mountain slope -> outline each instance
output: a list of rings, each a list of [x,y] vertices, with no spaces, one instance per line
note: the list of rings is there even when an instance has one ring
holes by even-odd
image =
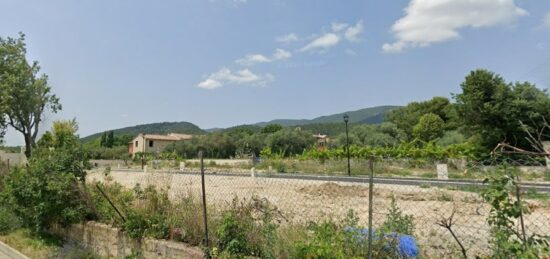
[[[385,115],[390,111],[396,108],[399,108],[399,106],[391,106],[379,106],[367,108],[362,109],[354,111],[349,111],[325,116],[321,116],[310,120],[306,119],[280,119],[264,122],[257,123],[254,125],[263,126],[270,124],[280,124],[284,126],[294,126],[312,124],[337,123],[343,123],[343,114],[348,114],[350,119],[350,123],[367,124],[375,124],[383,122]]]
[[[205,132],[197,126],[191,123],[187,122],[164,122],[160,123],[155,123],[145,124],[122,128],[113,130],[115,135],[138,135],[139,133],[152,134],[182,133],[189,134],[204,134]],[[81,140],[85,142],[91,140],[101,137],[104,132],[98,132],[100,133],[93,134],[83,138]]]

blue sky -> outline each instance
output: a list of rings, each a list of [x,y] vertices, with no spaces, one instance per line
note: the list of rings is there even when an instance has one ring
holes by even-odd
[[[459,85],[470,69],[487,68],[499,73],[510,81],[531,81],[541,88],[550,88],[550,1],[530,0],[397,0],[393,1],[279,0],[85,1],[34,1],[0,0],[0,37],[15,36],[21,31],[27,35],[29,58],[39,61],[54,91],[61,99],[63,110],[57,114],[46,114],[45,130],[53,120],[76,118],[80,125],[80,135],[85,136],[100,131],[138,124],[165,121],[190,121],[203,128],[222,127],[281,118],[306,118],[385,104],[400,105],[437,96],[447,96],[460,91]],[[22,144],[20,136],[10,130],[6,140],[9,145]]]

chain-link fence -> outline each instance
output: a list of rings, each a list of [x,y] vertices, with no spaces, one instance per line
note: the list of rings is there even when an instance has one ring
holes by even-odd
[[[494,159],[478,162],[462,160],[451,160],[441,163],[408,159],[378,159],[353,160],[351,164],[352,177],[347,176],[347,161],[264,161],[259,164],[244,166],[222,166],[207,162],[205,166],[204,186],[199,167],[176,168],[174,163],[171,169],[150,169],[146,172],[134,169],[114,169],[108,177],[130,188],[136,185],[147,186],[151,185],[168,190],[172,200],[190,196],[201,198],[203,187],[209,217],[219,217],[216,212],[232,206],[236,198],[242,201],[258,199],[266,200],[278,210],[277,221],[283,230],[285,225],[293,228],[306,225],[310,222],[338,221],[347,217],[351,209],[358,218],[357,227],[358,233],[367,233],[370,228],[374,234],[370,242],[375,243],[388,236],[412,238],[418,249],[412,252],[421,257],[462,257],[462,247],[468,257],[491,255],[492,232],[488,220],[492,207],[481,194],[488,186],[482,182],[499,168],[515,172],[518,191],[512,192],[513,200],[518,198],[527,205],[520,219],[512,219],[517,231],[528,235],[537,234],[544,235],[550,232],[550,171],[543,161],[534,159]],[[104,180],[105,176],[100,173],[92,173],[88,177],[97,180]],[[309,172],[292,173],[295,168],[309,168]],[[400,249],[399,256],[406,257],[411,251]],[[372,172],[372,193],[369,187]],[[377,250],[372,255],[376,257]]]

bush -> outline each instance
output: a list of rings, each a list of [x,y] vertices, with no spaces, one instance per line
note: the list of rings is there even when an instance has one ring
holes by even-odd
[[[59,150],[55,152],[47,152],[43,151],[36,151],[27,168],[16,168],[7,175],[5,181],[5,188],[2,196],[12,210],[22,221],[23,225],[30,228],[36,233],[43,233],[51,226],[57,224],[64,226],[80,221],[86,217],[89,213],[85,196],[80,184],[85,175],[81,164],[85,164],[81,157],[81,153],[67,150]]]
[[[362,228],[358,226],[358,219],[354,212],[350,210],[346,218],[339,223],[329,220],[320,223],[311,222],[308,227],[310,234],[305,241],[300,241],[295,244],[295,255],[292,257],[303,258],[365,258],[367,255],[367,243],[365,239],[357,235],[356,230]]]
[[[392,195],[391,202],[389,212],[385,220],[380,229],[386,233],[396,233],[409,235],[413,235],[415,226],[413,220],[414,220],[412,215],[407,215],[402,212],[397,205],[396,199]]]
[[[215,249],[212,251],[214,256],[234,258],[238,257],[252,256],[264,258],[274,258],[274,246],[277,241],[277,235],[276,231],[279,226],[274,222],[274,218],[278,210],[265,199],[261,199],[254,197],[249,201],[246,200],[240,201],[235,197],[230,209],[224,212],[220,223],[216,230],[216,235],[218,240]]]
[[[529,208],[526,203],[515,198],[518,187],[518,170],[508,168],[504,166],[494,172],[483,182],[489,185],[482,193],[483,199],[491,205],[491,209],[487,221],[491,229],[491,238],[490,242],[494,258],[538,258],[546,256],[550,253],[550,237],[534,234],[520,233],[518,225],[518,219],[522,221],[522,216],[530,213]]]
[[[10,210],[6,207],[0,207],[0,234],[5,234],[10,232],[20,227],[21,223],[19,218]]]

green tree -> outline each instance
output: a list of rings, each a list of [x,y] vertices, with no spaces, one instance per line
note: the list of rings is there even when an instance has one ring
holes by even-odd
[[[276,132],[270,135],[268,139],[268,145],[274,153],[281,154],[285,156],[300,154],[306,149],[312,146],[316,142],[312,135],[310,131],[304,131],[293,129],[285,129]]]
[[[266,134],[274,133],[283,129],[282,125],[278,124],[268,124],[270,125],[266,125],[263,129],[262,127],[261,133],[268,133]]]
[[[450,103],[449,99],[444,97],[435,97],[429,100],[421,102],[410,102],[407,106],[390,111],[387,116],[387,120],[397,126],[397,128],[404,132],[406,137],[410,140],[413,136],[413,127],[418,124],[421,117],[426,114],[431,113],[440,117],[446,124],[446,129],[452,129],[452,126],[456,124],[452,123],[453,106]]]
[[[114,133],[113,131],[109,131],[109,133],[107,135],[105,143],[105,146],[109,148],[112,148],[114,144],[115,140]]]
[[[442,136],[444,132],[444,128],[445,124],[443,120],[437,115],[432,113],[427,113],[421,117],[419,121],[413,128],[413,135],[414,137],[427,142],[434,140]]]
[[[106,145],[107,133],[105,132],[101,135],[100,142],[100,147],[105,147]]]
[[[10,97],[3,100],[7,108],[6,113],[8,124],[24,136],[26,150],[25,153],[27,157],[31,156],[42,120],[44,112],[48,109],[55,113],[62,108],[57,96],[51,93],[51,89],[49,85],[47,76],[44,74],[39,75],[40,69],[37,61],[29,63],[26,58],[26,47],[24,34],[21,33],[18,39],[10,38],[0,38],[0,88],[3,96]]]
[[[536,128],[543,120],[550,121],[550,100],[546,91],[537,88],[528,82],[509,84],[499,75],[487,70],[480,69],[470,72],[461,85],[462,93],[454,95],[458,117],[464,133],[469,137],[474,137],[485,149],[493,149],[500,141],[505,141],[513,145],[524,148],[530,148],[530,144],[526,140],[526,134],[521,126],[520,121],[530,128]]]

